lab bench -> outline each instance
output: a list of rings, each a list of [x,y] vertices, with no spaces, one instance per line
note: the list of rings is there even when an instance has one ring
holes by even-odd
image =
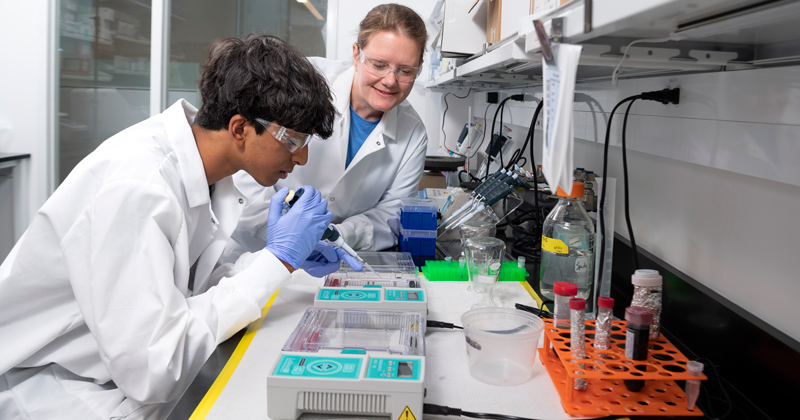
[[[322,280],[308,276],[304,271],[297,271],[290,282],[282,287],[264,308],[262,318],[252,324],[245,332],[241,332],[218,347],[192,385],[170,415],[169,419],[248,419],[267,418],[267,377],[279,355],[282,347],[307,308],[313,306],[315,293],[322,284]],[[561,408],[560,399],[543,365],[537,361],[532,379],[523,385],[502,387],[485,384],[472,378],[468,371],[466,350],[463,330],[428,328],[426,336],[425,402],[459,408],[466,411],[503,414],[526,417],[558,419],[572,418]],[[423,278],[422,285],[429,298],[427,319],[461,325],[460,316],[481,299],[466,290],[467,283],[446,281],[430,282]],[[518,303],[535,306],[533,289],[525,282],[502,282],[506,292],[516,295]],[[334,418],[342,416],[303,414],[303,418]],[[423,413],[414,413],[419,420]]]

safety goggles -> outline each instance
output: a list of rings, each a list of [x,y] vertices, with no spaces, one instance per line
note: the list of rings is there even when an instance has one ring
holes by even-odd
[[[394,73],[396,80],[402,83],[413,83],[420,73],[420,67],[404,66],[395,67],[383,60],[373,58],[365,54],[363,50],[359,49],[359,61],[364,64],[365,69],[374,76],[383,78],[390,73]]]
[[[313,136],[310,134],[305,134],[288,129],[278,124],[259,118],[255,118],[254,120],[263,126],[273,137],[279,141],[292,153],[294,153],[307,145],[311,140]]]

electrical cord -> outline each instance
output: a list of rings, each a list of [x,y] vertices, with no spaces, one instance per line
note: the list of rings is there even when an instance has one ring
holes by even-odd
[[[494,114],[491,129],[489,132],[489,144],[487,156],[487,161],[485,175],[480,179],[485,181],[489,175],[489,169],[491,161],[492,161],[491,154],[494,144],[494,132],[496,124],[497,116],[501,111],[504,107],[506,102],[512,98],[509,96],[501,101],[498,106]],[[501,116],[501,131],[502,129],[502,114]]]
[[[642,95],[635,95],[626,98],[616,104],[609,115],[605,138],[603,161],[603,181],[601,191],[600,200],[598,204],[598,218],[600,231],[604,242],[606,239],[605,223],[604,219],[605,215],[603,210],[605,201],[607,183],[606,181],[607,173],[610,132],[614,114],[619,107],[625,103],[636,99],[640,99]],[[605,255],[605,245],[601,243],[600,250],[600,257],[598,265],[598,272],[600,277],[602,278]]]
[[[712,399],[710,387],[706,386],[701,387],[701,393],[704,397],[705,402],[701,408],[710,420],[719,420],[727,418],[733,412],[733,403],[729,395],[725,389],[724,385],[718,372],[716,366],[710,359],[705,358],[701,358],[696,360],[702,363],[706,366],[711,367],[713,374],[714,382],[718,385],[724,396],[724,401],[727,405],[727,409],[723,415],[719,416],[714,416],[712,403],[711,400]],[[706,370],[706,375],[710,378],[707,382],[711,383],[712,377]]]
[[[465,411],[461,409],[446,406],[424,403],[423,406],[423,414],[446,416],[459,416],[483,419],[510,420],[539,420],[533,418],[487,413],[480,413]],[[597,419],[619,419],[622,417],[616,416],[608,416],[604,417],[600,417]]]
[[[447,151],[459,156],[466,157],[465,155],[462,155],[448,148],[446,142],[446,133],[444,129],[445,121],[446,114],[449,107],[447,100],[447,96],[453,94],[453,96],[459,99],[465,99],[470,95],[472,87],[470,87],[467,92],[464,96],[459,96],[452,93],[454,92],[448,92],[443,96],[443,100],[445,104],[445,108],[443,112],[442,119],[442,126],[441,130],[443,135],[442,145]],[[466,123],[469,124],[469,121]]]
[[[634,261],[634,268],[639,270],[639,253],[637,248],[633,229],[631,223],[629,206],[628,165],[627,167],[626,139],[627,123],[630,110],[632,106],[639,97],[630,101],[626,110],[623,121],[622,136],[622,155],[623,173],[624,195],[624,210],[626,222],[632,248]]]
[[[431,320],[427,320],[425,325],[429,328],[437,328],[458,329],[463,329],[463,327],[450,323],[438,321]]]
[[[641,99],[655,101],[664,104],[678,104],[680,99],[680,88],[665,89],[657,91],[650,91],[628,97],[616,104],[609,115],[606,129],[603,160],[603,183],[601,191],[601,195],[598,204],[598,215],[599,229],[602,235],[604,242],[606,238],[604,206],[606,194],[606,182],[610,132],[614,114],[619,107],[625,103]],[[638,250],[636,246],[633,231],[631,227],[628,206],[628,193],[626,153],[625,141],[626,137],[627,119],[631,105],[629,105],[623,124],[622,140],[623,144],[622,148],[623,154],[623,170],[625,194],[625,214],[627,225],[631,239],[631,244],[634,254],[634,262],[638,269]],[[605,257],[605,245],[600,247],[600,257],[597,269],[600,277],[602,277]]]

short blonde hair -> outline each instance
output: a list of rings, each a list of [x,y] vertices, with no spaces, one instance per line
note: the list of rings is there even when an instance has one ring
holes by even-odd
[[[370,38],[373,34],[384,31],[396,32],[409,38],[420,48],[420,63],[422,63],[425,50],[425,45],[427,41],[427,32],[425,24],[421,17],[412,9],[402,5],[392,3],[379,5],[372,9],[360,23],[356,44],[361,49],[367,46]]]

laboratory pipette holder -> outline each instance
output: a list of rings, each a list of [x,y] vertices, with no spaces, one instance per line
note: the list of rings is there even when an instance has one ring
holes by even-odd
[[[503,199],[491,206],[487,206],[481,211],[467,217],[465,211],[465,218],[461,219],[457,218],[453,220],[461,220],[462,224],[468,221],[479,222],[488,222],[496,225],[504,219],[521,205],[523,201],[520,195],[513,191]],[[447,229],[445,228],[451,223],[443,224],[437,229],[436,248],[436,255],[437,259],[442,259],[450,257],[457,260],[460,257],[463,250],[460,238],[459,230],[457,226]],[[472,197],[471,192],[457,188],[451,195],[452,203],[446,206],[446,210],[442,215],[442,220],[446,220],[455,212],[466,204]]]
[[[421,356],[425,355],[424,337],[426,324],[425,316],[417,312],[381,311],[371,310],[335,309],[311,307],[307,309],[297,326],[283,346],[282,351],[309,352],[355,350],[393,354]]]
[[[688,411],[686,396],[682,388],[674,381],[693,380],[707,380],[706,375],[692,376],[686,366],[689,360],[662,335],[657,340],[650,340],[647,360],[632,360],[625,357],[626,321],[613,321],[608,350],[598,350],[593,347],[594,320],[586,320],[586,359],[573,359],[570,350],[570,328],[556,328],[551,320],[545,320],[545,333],[543,347],[539,349],[540,359],[545,366],[559,394],[565,412],[572,415],[599,416],[615,415],[656,416],[704,416],[703,412],[697,407],[692,411]],[[623,380],[645,380],[645,386],[638,392],[628,391]],[[573,387],[575,378],[586,379],[587,389],[580,392]]]
[[[404,252],[375,252],[361,251],[358,255],[375,270],[377,274],[365,269],[360,272],[355,271],[346,264],[342,264],[339,270],[326,276],[324,286],[329,287],[362,287],[368,285],[374,286],[379,285],[385,287],[409,287],[414,288],[419,287],[418,270],[410,253]]]

